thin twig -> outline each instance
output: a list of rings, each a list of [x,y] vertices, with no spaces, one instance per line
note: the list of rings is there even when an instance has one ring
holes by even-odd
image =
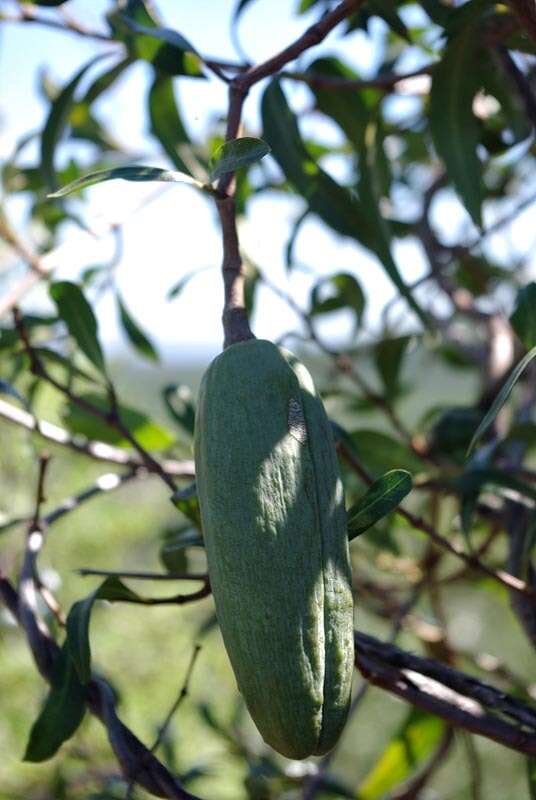
[[[30,360],[30,369],[33,374],[44,380],[60,392],[75,405],[103,422],[120,433],[138,453],[144,465],[149,472],[157,474],[173,493],[177,488],[171,476],[166,472],[164,468],[136,439],[122,420],[115,398],[113,387],[109,386],[112,403],[112,408],[106,411],[73,392],[69,386],[62,384],[49,373],[32,346],[21,313],[15,307],[14,312],[15,325]]]
[[[453,555],[465,562],[467,566],[483,573],[497,581],[507,588],[530,598],[534,601],[536,597],[536,591],[524,581],[501,569],[495,571],[487,566],[472,554],[468,554],[462,549],[443,536],[427,521],[402,506],[398,506],[396,513],[400,514],[415,528],[422,531],[436,544]],[[339,446],[341,454],[345,460],[369,486],[373,483],[372,478],[350,450],[342,442]]]
[[[136,469],[143,468],[142,462],[136,458],[126,449],[101,442],[88,439],[80,435],[72,435],[64,429],[50,422],[36,419],[32,414],[21,409],[6,401],[0,399],[0,418],[35,432],[48,441],[68,448],[96,460]],[[172,460],[164,460],[161,465],[170,476],[189,478],[193,478],[195,470],[193,460],[176,461]]]
[[[78,574],[84,577],[89,576],[111,576],[129,579],[158,581],[161,580],[167,581],[171,580],[200,581],[206,583],[209,576],[205,573],[160,573],[148,572],[100,569],[84,568],[77,569]]]
[[[158,731],[155,741],[149,750],[149,754],[154,754],[163,741],[170,724],[174,716],[187,695],[191,678],[195,664],[201,648],[201,644],[196,644],[189,662],[180,692],[170,709]],[[134,778],[128,787],[126,797],[131,798],[134,787]]]

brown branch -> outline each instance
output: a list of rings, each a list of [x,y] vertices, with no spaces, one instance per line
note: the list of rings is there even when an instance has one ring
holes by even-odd
[[[225,296],[223,316],[224,338],[224,347],[237,342],[253,338],[247,317],[244,294],[244,276],[236,229],[234,200],[235,186],[234,173],[230,172],[221,176],[216,189],[218,211],[222,228],[223,246],[223,273]],[[239,73],[229,84],[229,97],[226,132],[225,138],[227,142],[234,140],[239,134],[244,101],[251,87],[263,79],[278,72],[287,64],[312,47],[320,43],[337,24],[354,12],[363,4],[364,0],[343,0],[334,10],[324,15],[320,21],[313,25],[293,43],[261,64],[255,65]]]
[[[393,645],[383,643],[363,633],[355,633],[356,652],[355,659],[357,668],[372,683],[398,696],[411,704],[442,718],[451,725],[491,739],[512,749],[531,755],[536,755],[536,710],[518,700],[466,674],[435,661],[408,653]],[[484,709],[510,717],[517,724],[511,724]]]
[[[425,75],[431,75],[436,65],[435,62],[406,73],[389,73],[366,79],[348,79],[324,75],[312,72],[297,72],[283,71],[279,73],[281,77],[299,82],[305,83],[313,88],[326,89],[339,89],[351,91],[360,91],[365,89],[376,88],[386,92],[392,91],[398,83]]]
[[[221,225],[223,244],[223,256],[222,273],[224,285],[224,309],[222,319],[225,338],[224,343],[224,348],[240,341],[245,341],[254,337],[249,325],[244,296],[244,285],[245,279],[236,226],[234,196],[217,198],[216,203]]]

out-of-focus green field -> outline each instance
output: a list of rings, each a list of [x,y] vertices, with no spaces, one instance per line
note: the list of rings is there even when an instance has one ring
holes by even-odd
[[[200,638],[199,632],[214,613],[211,597],[190,606],[152,607],[100,603],[93,614],[91,640],[95,666],[109,678],[120,694],[119,715],[145,743],[150,744],[180,690],[196,640],[202,645],[186,697],[171,725],[170,734],[159,754],[176,773],[191,777],[186,787],[207,800],[269,799],[272,795],[246,792],[247,762],[231,742],[200,712],[203,705],[226,730],[236,732],[253,758],[272,753],[258,736],[243,707],[216,627]],[[36,670],[19,630],[4,612],[0,613],[0,800],[34,800],[125,796],[125,786],[118,784],[117,794],[99,794],[108,776],[119,773],[100,723],[88,716],[73,739],[51,761],[36,765],[21,762],[31,725],[47,690]],[[65,610],[96,587],[99,579],[77,575],[79,567],[161,571],[158,555],[162,532],[180,521],[162,483],[150,477],[93,499],[51,527],[39,568]],[[512,616],[503,591],[484,591],[458,586],[447,590],[445,607],[450,638],[461,649],[472,653],[487,652],[501,657],[507,666],[529,682],[535,673],[535,658]],[[354,792],[407,712],[407,706],[372,687],[347,728],[332,765],[334,771]],[[4,518],[31,512],[35,489],[36,455],[43,447],[41,439],[0,420],[0,512]],[[475,743],[482,758],[482,800],[528,800],[524,758],[485,739]],[[111,468],[56,447],[48,475],[46,512]],[[424,797],[428,800],[472,799],[470,771],[461,734],[444,765],[437,773]],[[426,370],[421,393],[413,393],[407,416],[413,420],[434,403],[459,402],[475,388],[461,376],[459,382],[447,384]],[[120,364],[117,370],[120,395],[134,405],[152,406],[167,377],[155,372],[139,377]],[[15,577],[24,543],[24,525],[0,535],[0,565]],[[156,596],[191,590],[196,584],[137,582],[130,584],[144,594]],[[357,625],[362,631],[385,637],[389,632],[389,620],[381,621],[360,609],[357,584]],[[373,554],[365,539],[351,545],[357,574]],[[49,394],[41,399],[42,415],[54,422],[58,408]],[[174,379],[197,385],[200,370],[175,370]],[[405,633],[399,639],[401,646],[420,651],[418,640]],[[415,613],[427,620],[432,615],[429,607],[418,606]],[[415,406],[415,396],[427,398],[421,409]],[[365,428],[371,425],[370,416],[356,421]],[[421,547],[422,539],[401,530],[400,536],[413,536]],[[203,567],[202,554],[192,568]],[[469,660],[459,667],[475,670]],[[149,797],[138,789],[135,798]],[[301,796],[287,791],[285,799]],[[356,673],[355,688],[362,682]]]

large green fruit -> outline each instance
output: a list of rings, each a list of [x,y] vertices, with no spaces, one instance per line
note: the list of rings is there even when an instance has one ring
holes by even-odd
[[[196,420],[195,441],[196,475],[210,579],[223,638],[242,695],[264,740],[281,753],[294,759],[327,752],[336,743],[347,716],[353,666],[353,607],[343,492],[330,425],[307,369],[293,355],[262,339],[233,344],[214,360],[203,379]]]

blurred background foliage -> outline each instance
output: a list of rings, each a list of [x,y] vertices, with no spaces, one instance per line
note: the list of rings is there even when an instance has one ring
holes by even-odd
[[[427,0],[359,3],[329,39],[263,82],[242,135],[252,138],[242,153],[224,149],[225,96],[203,121],[203,133],[191,134],[197,109],[179,101],[178,83],[228,81],[256,57],[240,27],[264,0],[242,0],[227,9],[237,53],[231,58],[207,55],[174,28],[149,3],[138,0],[111,2],[96,25],[81,2],[0,3],[6,38],[14,26],[51,28],[91,43],[95,53],[59,85],[45,69],[35,76],[46,110],[39,131],[28,130],[2,164],[0,340],[0,568],[15,581],[21,567],[27,521],[33,515],[41,452],[50,451],[42,514],[54,514],[38,564],[44,592],[38,606],[60,642],[64,618],[45,605],[51,591],[65,613],[103,581],[78,570],[204,573],[205,560],[189,475],[173,479],[182,492],[174,507],[162,476],[138,466],[145,452],[160,463],[191,463],[196,393],[210,354],[199,358],[195,340],[180,358],[161,357],[157,314],[149,325],[140,323],[127,304],[116,276],[127,234],[117,221],[94,230],[93,205],[113,184],[52,200],[47,195],[93,172],[143,166],[111,175],[144,182],[155,177],[146,167],[189,175],[199,184],[170,190],[201,195],[211,210],[214,169],[237,168],[236,208],[245,239],[246,298],[254,329],[267,331],[268,293],[290,309],[292,323],[267,334],[293,349],[311,367],[338,437],[353,458],[341,460],[349,508],[359,500],[372,480],[395,468],[409,470],[415,487],[404,506],[422,517],[442,539],[477,562],[473,568],[435,544],[403,514],[388,514],[351,544],[358,629],[483,678],[529,703],[534,696],[536,621],[533,598],[510,591],[496,578],[501,569],[532,587],[536,482],[535,443],[536,272],[534,259],[536,22],[513,2]],[[212,598],[189,604],[155,606],[96,601],[91,626],[93,665],[117,690],[121,718],[146,744],[154,741],[170,707],[183,690],[195,644],[201,644],[183,701],[159,744],[158,755],[189,791],[206,798],[317,798],[530,799],[536,792],[533,762],[517,752],[457,729],[371,685],[355,672],[356,704],[342,739],[329,761],[288,762],[262,742],[241,702],[215,620]],[[47,691],[12,615],[0,612],[0,797],[8,800],[149,797],[123,781],[101,726],[89,716],[51,759],[38,764],[21,760]],[[140,160],[99,115],[99,98],[129,91],[129,72],[142,66],[146,80],[144,157]],[[275,208],[288,201],[279,269],[274,275],[247,247],[257,235],[246,228],[253,208],[256,229],[270,229],[270,220],[255,216],[265,197]],[[309,263],[304,239],[325,229],[350,256],[318,273]],[[113,243],[108,261],[71,263],[62,248],[80,230]],[[303,29],[337,7],[328,0],[273,3],[274,13]],[[162,306],[177,299],[185,310],[197,275],[185,252]],[[84,437],[121,448],[137,466],[106,463],[75,450]],[[144,598],[187,593],[200,582],[124,581]],[[66,431],[67,446],[51,443],[20,423],[35,416]],[[143,229],[145,211],[163,192],[158,183],[131,212]],[[105,334],[111,301],[121,332],[121,346],[111,346]],[[357,66],[351,47],[372,47],[368,72]],[[386,295],[373,274],[385,274],[393,293]]]

